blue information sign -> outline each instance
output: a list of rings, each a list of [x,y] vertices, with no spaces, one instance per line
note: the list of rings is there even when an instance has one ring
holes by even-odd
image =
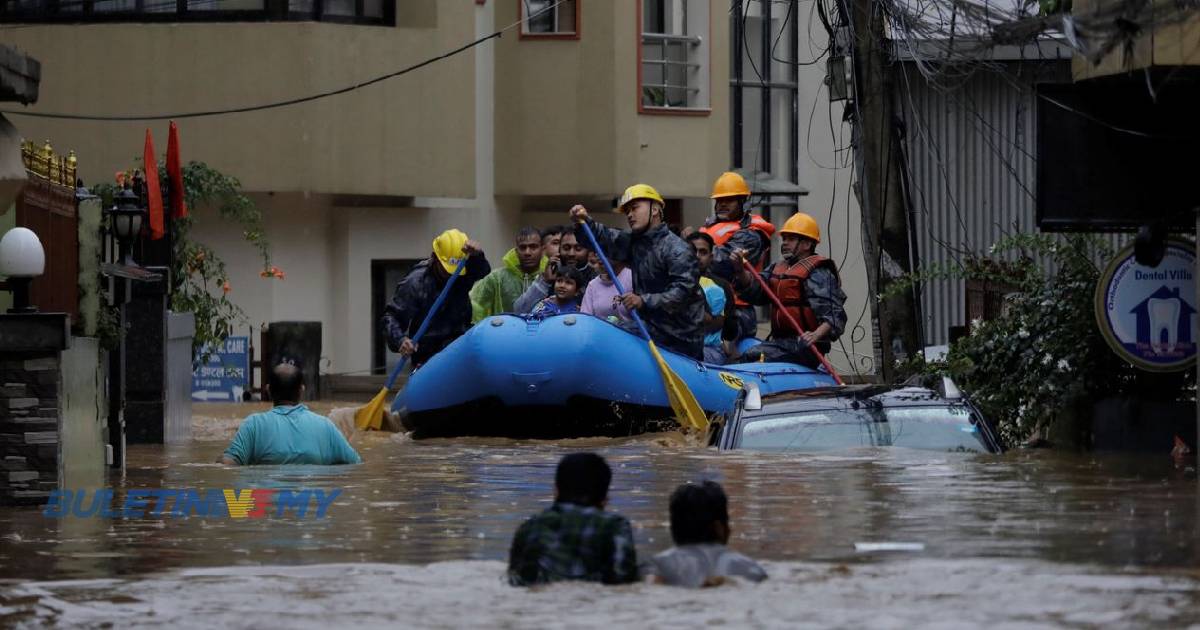
[[[1175,371],[1191,368],[1196,357],[1197,345],[1195,336],[1197,311],[1194,243],[1173,239],[1168,241],[1166,255],[1158,267],[1150,268],[1138,264],[1134,258],[1133,245],[1124,248],[1113,260],[1100,278],[1096,294],[1096,316],[1101,332],[1112,349],[1120,356],[1141,369],[1158,372]]]
[[[230,337],[210,355],[208,360],[193,371],[192,401],[206,402],[215,401],[240,402],[248,384],[249,367],[248,337]]]

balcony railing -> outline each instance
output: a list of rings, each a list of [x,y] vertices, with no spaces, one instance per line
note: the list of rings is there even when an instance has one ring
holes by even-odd
[[[701,91],[698,85],[699,72],[702,65],[695,57],[702,41],[700,37],[657,33],[642,33],[642,97],[644,105],[652,107],[695,107],[697,97]]]

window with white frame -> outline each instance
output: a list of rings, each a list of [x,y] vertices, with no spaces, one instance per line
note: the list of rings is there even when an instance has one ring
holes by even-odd
[[[577,35],[577,0],[519,0],[521,9],[522,27],[522,35]]]
[[[641,103],[644,108],[679,109],[707,109],[709,105],[709,0],[642,0]]]

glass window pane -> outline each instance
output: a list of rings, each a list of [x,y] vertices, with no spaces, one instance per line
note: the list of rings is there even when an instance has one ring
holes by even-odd
[[[771,168],[770,172],[777,178],[786,181],[793,181],[793,173],[792,144],[796,133],[793,108],[796,98],[796,90],[781,88],[771,89],[771,137],[770,142]]]
[[[912,407],[885,409],[886,421],[871,410],[851,410],[829,409],[799,412],[754,419],[743,427],[741,447],[746,449],[799,451],[850,448],[862,446],[897,446],[935,450],[986,452],[968,410],[960,405]]]
[[[325,15],[338,16],[349,16],[351,17],[355,15],[355,0],[326,0],[323,4],[323,12]]]
[[[93,12],[122,12],[135,11],[137,7],[136,0],[99,0],[94,3],[93,8]]]
[[[556,10],[557,16],[557,32],[564,33],[574,33],[576,29],[576,5],[575,0],[570,0],[559,5]]]
[[[666,33],[666,24],[665,5],[668,0],[645,0],[643,3],[643,33]]]
[[[177,11],[178,7],[176,0],[146,0],[143,6],[143,10],[148,13],[173,13]]]
[[[382,18],[384,7],[383,0],[364,0],[364,4],[363,9],[364,13],[364,17],[377,18]]]
[[[309,15],[313,14],[314,4],[313,0],[289,0],[288,5],[288,9],[290,13]]]
[[[555,9],[550,9],[553,5],[553,0],[522,0],[526,18],[525,27],[527,33],[554,33],[556,26]]]
[[[761,103],[763,90],[756,87],[747,87],[742,90],[743,98],[742,146],[741,162],[744,168],[758,171],[762,169],[763,163],[760,150],[763,142],[762,129]]]
[[[187,7],[189,11],[239,11],[250,10],[259,11],[264,10],[265,5],[264,0],[188,0]]]
[[[783,3],[777,3],[773,9],[771,27],[771,76],[774,81],[791,81],[794,73],[795,63],[793,50],[795,42],[796,25],[799,18],[794,1]],[[791,15],[788,15],[790,5]]]

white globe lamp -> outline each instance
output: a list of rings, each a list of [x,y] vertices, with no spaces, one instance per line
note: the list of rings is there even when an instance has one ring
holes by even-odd
[[[33,231],[23,227],[17,227],[8,231],[0,240],[0,275],[6,276],[13,295],[13,305],[9,312],[18,313],[36,312],[37,308],[29,304],[29,290],[32,279],[43,274],[45,267],[45,253],[39,238]]]

